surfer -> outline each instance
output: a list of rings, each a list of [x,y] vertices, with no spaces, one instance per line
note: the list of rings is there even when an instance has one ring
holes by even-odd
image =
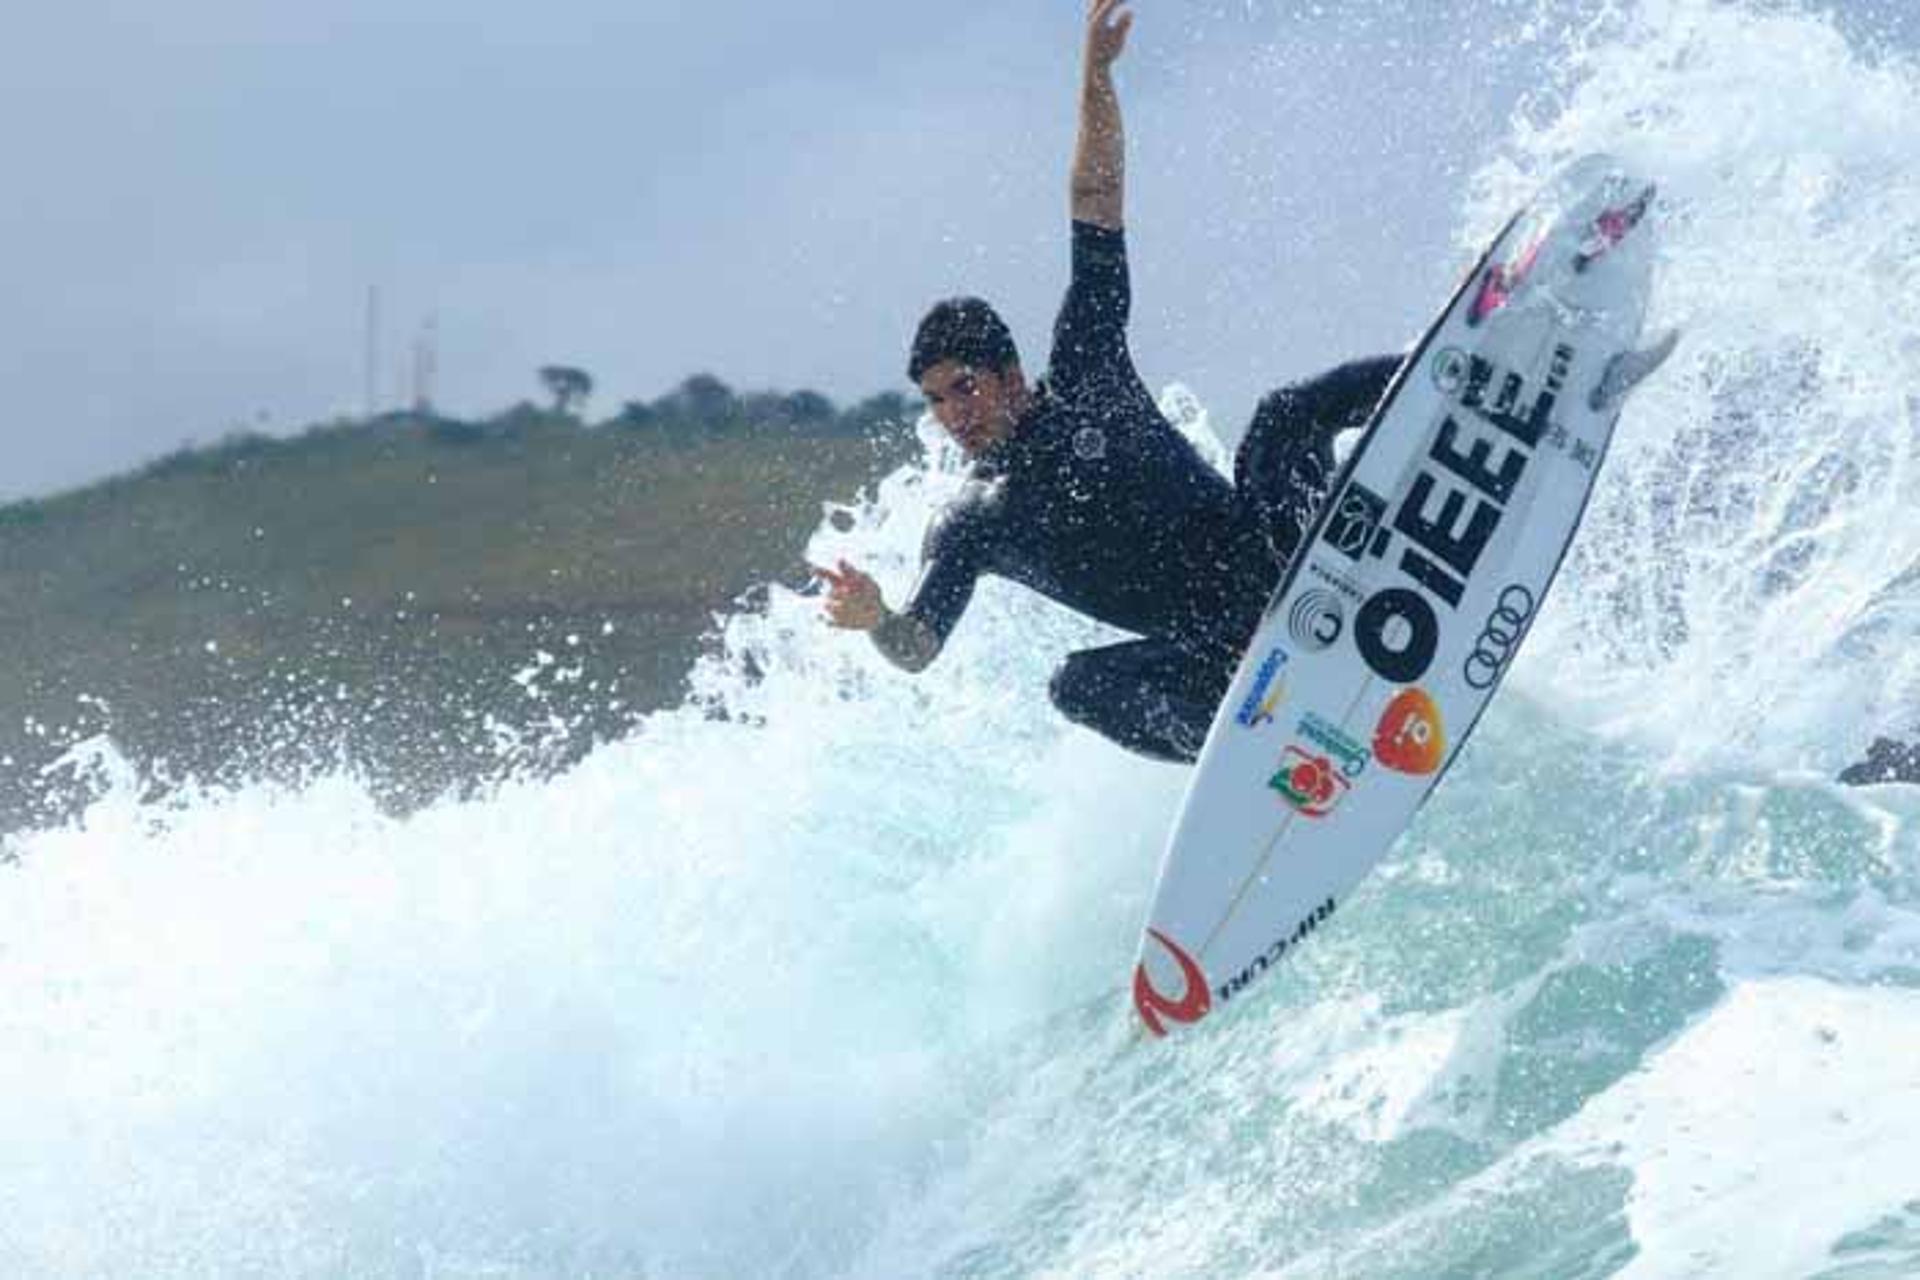
[[[1070,654],[1050,681],[1050,699],[1066,717],[1150,758],[1194,760],[1264,607],[1332,480],[1332,436],[1365,420],[1399,362],[1397,356],[1358,361],[1264,398],[1238,451],[1231,484],[1162,416],[1135,368],[1125,338],[1131,298],[1124,225],[1124,136],[1112,67],[1124,50],[1133,18],[1127,0],[1091,0],[1086,27],[1077,141],[1070,177],[1071,280],[1055,324],[1047,374],[1030,385],[1008,328],[988,302],[965,296],[935,303],[914,334],[907,368],[936,419],[970,460],[965,489],[934,519],[924,541],[920,579],[902,609],[889,609],[875,580],[848,562],[814,570],[827,584],[826,619],[837,627],[867,632],[886,659],[910,673],[925,669],[943,648],[982,574],[1000,575],[1139,638]]]

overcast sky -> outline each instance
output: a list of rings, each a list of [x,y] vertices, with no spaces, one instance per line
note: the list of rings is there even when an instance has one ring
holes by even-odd
[[[933,297],[974,291],[1000,302],[1036,367],[1065,275],[1065,200],[1083,0],[842,0],[806,7],[747,0],[554,0],[535,6],[468,0],[324,0],[304,5],[215,0],[69,0],[15,20],[0,51],[0,148],[13,172],[0,212],[2,500],[76,485],[245,424],[282,432],[364,406],[366,291],[382,290],[382,396],[395,399],[418,325],[438,318],[440,408],[476,416],[538,394],[537,365],[576,363],[596,376],[595,416],[709,370],[740,389],[816,387],[843,401],[897,386],[910,327]],[[1533,4],[1515,0],[1424,0],[1414,27],[1386,18],[1386,0],[1138,0],[1133,41],[1119,72],[1130,144],[1129,232],[1135,261],[1135,355],[1150,385],[1187,381],[1233,432],[1264,388],[1339,359],[1408,342],[1461,268],[1457,212],[1465,176],[1500,144],[1519,93],[1546,78],[1544,46],[1512,39]]]

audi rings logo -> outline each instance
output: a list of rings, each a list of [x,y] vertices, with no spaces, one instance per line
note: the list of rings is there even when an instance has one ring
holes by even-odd
[[[1524,633],[1536,606],[1536,598],[1529,589],[1519,584],[1511,584],[1502,591],[1464,666],[1464,679],[1468,686],[1477,690],[1490,690],[1500,677]]]
[[[1333,592],[1315,587],[1303,592],[1290,608],[1288,618],[1288,633],[1302,651],[1323,652],[1337,642],[1344,631],[1344,609],[1339,598]]]

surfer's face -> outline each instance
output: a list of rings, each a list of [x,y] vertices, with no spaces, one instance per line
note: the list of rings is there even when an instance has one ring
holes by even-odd
[[[920,387],[937,421],[967,454],[975,455],[1008,438],[1025,400],[1025,382],[1017,364],[1004,371],[978,369],[947,359],[929,368],[920,379]]]

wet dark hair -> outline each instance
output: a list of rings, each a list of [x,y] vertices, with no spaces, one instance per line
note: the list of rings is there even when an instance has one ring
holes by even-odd
[[[1009,329],[991,305],[977,297],[956,297],[937,302],[920,322],[914,337],[907,369],[909,380],[917,384],[928,369],[948,359],[977,369],[1001,372],[1018,363],[1019,356]]]

